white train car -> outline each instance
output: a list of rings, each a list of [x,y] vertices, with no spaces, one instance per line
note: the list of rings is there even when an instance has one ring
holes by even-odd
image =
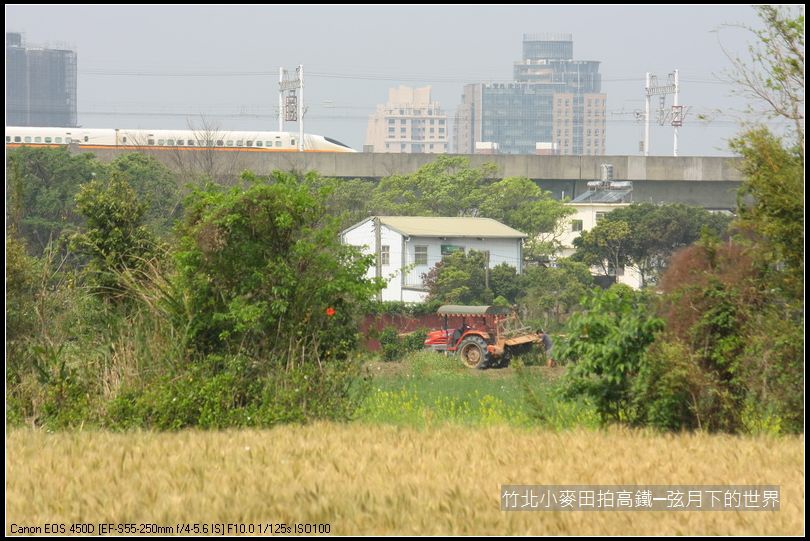
[[[298,134],[287,132],[206,130],[153,130],[131,129],[100,129],[37,127],[6,127],[6,147],[33,146],[31,147],[74,145],[89,149],[126,148],[134,150],[178,150],[189,151],[214,149],[224,151],[268,152],[298,152]],[[348,146],[333,139],[319,135],[305,134],[303,138],[304,152],[357,152]]]

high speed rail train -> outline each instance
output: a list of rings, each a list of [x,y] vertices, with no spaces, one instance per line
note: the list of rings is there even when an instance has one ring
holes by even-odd
[[[191,130],[99,129],[41,127],[6,127],[6,146],[12,148],[23,146],[31,147],[77,145],[81,148],[93,149],[126,148],[134,149],[195,151],[213,149],[221,151],[274,152],[298,152],[298,133],[261,131]],[[303,139],[304,152],[356,152],[355,150],[336,140],[318,135],[304,134]]]

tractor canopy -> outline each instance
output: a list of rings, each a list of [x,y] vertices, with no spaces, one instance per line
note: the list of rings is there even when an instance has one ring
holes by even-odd
[[[437,311],[437,315],[470,316],[505,315],[510,313],[510,309],[501,307],[482,305],[442,305]]]

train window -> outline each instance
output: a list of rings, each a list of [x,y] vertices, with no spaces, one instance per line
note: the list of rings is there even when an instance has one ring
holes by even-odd
[[[222,140],[217,140],[216,143],[217,146],[223,146],[223,144],[224,144]]]
[[[29,143],[31,142],[31,137],[29,136],[25,136],[24,141],[24,142]]]
[[[238,147],[242,147],[243,145],[243,140],[237,140],[236,142],[236,146]]]
[[[165,140],[161,139],[160,138],[157,142],[158,146],[163,146],[165,144]]]
[[[122,139],[122,143],[126,143],[127,142],[127,138],[125,135]]]
[[[148,139],[147,142],[148,145],[153,145],[155,144],[155,140],[153,139]]]
[[[179,140],[181,139],[177,140],[176,144],[178,145],[176,146],[183,146],[184,143],[183,140]]]
[[[214,146],[213,141],[214,140],[206,140],[206,146],[210,147]]]
[[[295,146],[296,144],[296,140],[293,138],[291,138],[290,143],[291,146]]]
[[[6,142],[9,143],[11,142],[11,136],[6,136]]]
[[[52,138],[50,137],[45,137],[44,140],[45,143],[50,143],[52,142]]]
[[[67,144],[71,144],[72,143],[72,139],[71,137],[67,137],[66,136],[65,141]]]
[[[55,140],[56,143],[62,143],[62,138],[60,137],[56,137]]]
[[[167,145],[170,146],[174,146],[174,140],[170,139],[167,140]]]
[[[21,137],[19,136],[15,136],[14,139],[14,141],[18,143],[21,142]]]
[[[88,142],[89,140],[89,136],[84,136],[84,142]]]
[[[231,147],[232,147],[234,143],[233,140],[229,140],[227,141],[226,142],[226,146]]]
[[[262,147],[262,141],[256,141],[256,146],[258,147]]]
[[[36,143],[40,143],[41,141],[41,137],[37,136],[34,138],[34,142]]]
[[[267,147],[271,147],[273,146],[272,141],[265,141],[265,146]]]
[[[246,142],[246,146],[251,147],[253,146],[253,140],[249,140]]]
[[[187,146],[195,146],[195,144],[194,140],[188,140],[187,142]]]
[[[275,145],[276,147],[280,147],[282,146],[282,142],[280,140],[276,140]]]

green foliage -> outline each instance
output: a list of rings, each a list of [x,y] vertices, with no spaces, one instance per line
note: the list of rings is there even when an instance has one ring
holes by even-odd
[[[247,189],[233,188],[227,191],[214,187],[196,191],[190,196],[177,259],[182,285],[187,293],[186,309],[191,337],[200,352],[244,351],[254,355],[288,357],[293,365],[302,357],[310,361],[344,358],[356,345],[356,318],[358,309],[380,286],[364,277],[372,258],[361,255],[357,249],[339,243],[337,221],[325,215],[322,195],[313,194],[290,174],[276,172],[271,180],[260,180],[246,173]],[[331,318],[327,309],[335,310]]]
[[[648,350],[641,365],[637,378],[633,382],[632,390],[634,414],[634,422],[640,425],[648,425],[661,430],[677,431],[687,429],[699,429],[706,420],[705,411],[713,400],[717,398],[716,389],[709,387],[688,347],[678,340],[667,341],[657,340]]]
[[[493,267],[489,272],[489,284],[493,294],[495,296],[503,299],[506,306],[512,305],[516,303],[518,295],[521,293],[522,277],[518,275],[515,267],[506,263],[501,263]]]
[[[606,215],[593,229],[574,241],[577,250],[574,259],[590,265],[602,266],[605,275],[611,269],[627,265],[635,266],[639,271],[643,285],[655,282],[666,267],[669,257],[678,249],[697,241],[703,232],[719,237],[725,233],[731,217],[711,213],[703,209],[680,204],[658,205],[642,203],[615,209]]]
[[[526,322],[547,330],[560,328],[572,313],[580,308],[580,299],[593,287],[593,279],[588,268],[585,264],[573,261],[569,258],[558,259],[556,267],[531,266],[525,268],[520,278],[520,294],[516,302],[523,307]]]
[[[501,425],[527,427],[539,425],[546,429],[565,429],[598,426],[598,419],[593,408],[582,402],[562,401],[559,392],[559,380],[553,377],[544,369],[532,368],[522,369],[519,374],[511,375],[508,371],[484,372],[471,370],[461,365],[457,358],[429,352],[417,352],[406,356],[398,365],[399,371],[374,376],[371,389],[357,412],[356,419],[361,422],[420,427],[448,424],[467,426],[486,426]],[[537,401],[531,405],[525,398],[524,389],[530,389]],[[534,406],[543,411],[543,415],[537,415]],[[518,366],[521,362],[515,359],[512,366]]]
[[[156,252],[156,242],[152,234],[142,225],[146,207],[125,179],[117,173],[112,173],[106,182],[95,180],[83,185],[76,197],[77,211],[87,220],[83,232],[75,234],[70,239],[71,250],[90,259],[86,269],[92,283],[100,294],[107,298],[120,301],[126,290],[119,274],[128,269],[140,269]]]
[[[321,177],[313,174],[305,176],[304,181],[316,191],[321,191],[327,195],[326,207],[328,214],[339,217],[339,226],[341,230],[345,229],[363,220],[371,214],[370,197],[377,187],[377,182],[370,180],[356,179],[346,180]]]
[[[646,295],[622,285],[616,285],[605,291],[593,290],[583,303],[585,311],[572,316],[567,327],[569,339],[558,354],[557,359],[572,364],[566,376],[569,396],[584,396],[592,400],[604,423],[611,419],[619,421],[627,421],[632,419],[632,380],[639,372],[645,350],[663,326],[662,320],[649,314]]]
[[[761,20],[766,25],[762,29],[747,28],[756,36],[756,44],[749,46],[750,60],[744,60],[737,57],[729,57],[735,67],[730,79],[738,86],[737,92],[755,100],[756,106],[752,112],[772,118],[783,118],[793,123],[794,137],[801,150],[802,164],[804,160],[804,119],[805,35],[804,6],[760,5],[755,7]]]
[[[17,231],[32,254],[39,255],[44,252],[50,241],[59,239],[63,232],[81,223],[81,217],[74,209],[74,200],[81,184],[91,181],[94,177],[103,178],[107,169],[90,154],[71,155],[66,148],[36,148],[22,147],[9,152],[7,168],[8,182],[7,200],[9,211],[9,226]]]
[[[305,422],[315,419],[348,420],[364,398],[367,387],[359,384],[359,366],[354,362],[334,363],[322,369],[316,364],[300,364],[285,369],[283,361],[269,363],[243,355],[209,355],[175,373],[166,375],[148,386],[124,391],[111,404],[106,422],[111,428],[155,428],[165,430],[175,430],[190,427],[217,429],[233,427],[269,427],[280,423]]]
[[[478,196],[480,216],[495,219],[528,235],[523,248],[525,255],[530,258],[554,253],[560,249],[559,237],[562,232],[560,228],[564,218],[574,213],[574,209],[553,198],[551,193],[540,189],[534,181],[524,177],[509,177],[479,188]]]
[[[589,266],[601,266],[604,275],[609,275],[610,271],[629,265],[628,248],[630,244],[631,230],[630,224],[623,220],[609,221],[604,220],[590,231],[585,231],[573,241],[576,251],[572,259],[584,263]]]
[[[109,164],[110,177],[117,173],[117,178],[123,178],[131,186],[146,209],[143,216],[144,222],[164,239],[169,235],[174,224],[182,214],[182,198],[177,177],[167,167],[153,157],[139,153],[130,153],[119,156]]]
[[[435,313],[442,303],[437,300],[420,303],[408,303],[400,301],[385,301],[379,302],[375,300],[366,304],[362,312],[367,315],[381,315],[385,314],[394,315],[403,315],[412,317],[426,315]]]
[[[798,431],[802,429],[804,379],[802,317],[797,307],[783,302],[777,289],[767,287],[768,274],[757,267],[751,250],[738,244],[714,244],[707,240],[676,255],[662,280],[663,295],[661,309],[667,323],[667,333],[660,338],[667,343],[651,349],[649,361],[665,366],[671,362],[668,352],[677,347],[687,362],[681,381],[689,390],[690,410],[674,409],[669,412],[671,423],[713,431],[739,432],[749,429],[755,419],[778,418],[780,430]],[[653,373],[640,385],[655,389],[664,383],[660,380],[680,376]],[[755,403],[759,416],[751,409]]]
[[[486,288],[486,279],[485,275],[488,263],[485,253],[472,250],[467,253],[459,251],[446,256],[425,275],[424,284],[428,288],[430,300],[437,300],[449,304],[476,305],[489,305],[494,297],[492,291]]]
[[[335,215],[340,215],[343,229],[371,215],[448,216],[473,216],[493,218],[528,235],[523,251],[529,258],[552,253],[559,249],[562,219],[574,211],[552,197],[551,193],[541,189],[530,179],[523,177],[511,177],[493,181],[497,173],[494,164],[488,163],[476,168],[471,167],[468,158],[461,156],[439,156],[436,160],[423,166],[412,174],[391,176],[383,179],[377,184],[362,180],[340,181],[332,179],[308,180],[311,185],[320,188],[325,186],[330,189],[326,207]]]
[[[399,360],[410,352],[417,351],[424,349],[424,342],[426,338],[428,329],[419,329],[405,335],[400,335],[395,327],[389,325],[380,333],[379,340],[382,350],[382,357],[384,361],[394,361]]]
[[[798,299],[803,296],[804,288],[804,170],[803,157],[798,148],[786,148],[780,140],[763,128],[748,131],[731,142],[732,148],[743,156],[742,169],[746,179],[740,190],[739,205],[739,226],[753,234],[759,261],[768,268],[772,284],[780,290],[786,299]]]
[[[480,168],[470,168],[468,158],[460,156],[439,156],[436,160],[421,167],[415,172],[409,175],[395,175],[382,179],[371,198],[372,214],[389,215],[434,216],[469,216],[480,204],[479,188],[486,179],[494,176],[495,166],[487,163]]]

